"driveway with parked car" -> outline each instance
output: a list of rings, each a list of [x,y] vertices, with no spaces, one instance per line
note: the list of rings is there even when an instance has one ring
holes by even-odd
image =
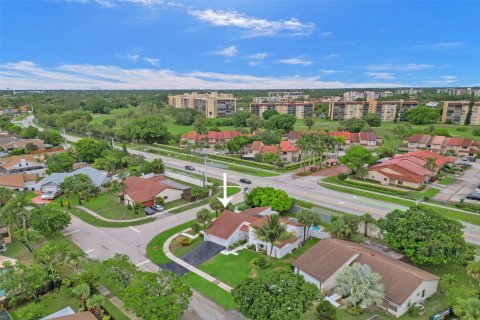
[[[450,185],[437,185],[441,189],[433,199],[443,202],[451,201],[454,202],[459,202],[461,198],[466,199],[468,195],[475,191],[480,183],[480,162],[468,162],[472,165],[466,168],[465,171],[455,178],[455,182]],[[465,200],[468,202],[477,202],[477,200]]]

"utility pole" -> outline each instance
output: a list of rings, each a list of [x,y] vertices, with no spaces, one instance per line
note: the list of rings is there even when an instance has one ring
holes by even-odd
[[[204,158],[204,187],[207,187],[207,156],[205,153]]]
[[[64,149],[68,148],[67,147],[67,143],[66,132],[65,128],[63,128],[64,145]]]
[[[91,134],[93,133],[90,132],[85,133],[87,134],[89,139],[91,139]]]
[[[112,149],[115,149],[114,137],[111,138],[112,144]]]

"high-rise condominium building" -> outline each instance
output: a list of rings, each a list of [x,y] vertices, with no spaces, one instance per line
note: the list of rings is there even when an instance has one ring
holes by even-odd
[[[461,125],[465,124],[469,110],[470,106],[470,101],[463,100],[465,101],[444,101],[443,104],[442,122],[445,123],[461,124]],[[475,102],[471,108],[470,125],[480,125],[480,102]]]
[[[250,104],[250,112],[255,115],[262,116],[263,112],[270,110],[275,110],[281,114],[289,114],[293,115],[297,118],[303,119],[305,117],[311,116],[314,110],[314,103],[306,101],[284,101],[282,102],[264,102],[254,103],[256,102]]]
[[[309,95],[303,94],[303,92],[295,91],[284,91],[280,92],[277,91],[273,92],[268,92],[268,96],[264,97],[253,97],[253,102],[256,103],[262,103],[271,102],[278,103],[283,101],[300,100],[307,100],[309,99]]]
[[[236,110],[236,98],[233,97],[233,94],[213,92],[207,93],[201,93],[194,92],[190,93],[186,93],[179,95],[168,95],[168,104],[177,109],[181,109],[192,108],[200,111],[208,118],[219,118],[231,116]]]
[[[409,110],[418,106],[418,101],[384,101],[370,100],[368,101],[334,101],[330,102],[328,115],[331,120],[341,120],[353,118],[362,118],[368,113],[375,113],[384,121],[392,121],[396,120],[405,121],[405,113]]]

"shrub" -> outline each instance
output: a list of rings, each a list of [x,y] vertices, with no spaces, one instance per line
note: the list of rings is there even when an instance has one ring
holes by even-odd
[[[352,315],[357,316],[361,314],[362,312],[362,311],[361,307],[357,305],[357,306],[347,308],[346,311],[348,313]]]
[[[343,181],[347,179],[348,178],[348,174],[344,173],[339,173],[338,175],[337,173],[336,179],[340,181]]]
[[[425,196],[423,197],[424,201],[429,201],[430,199],[430,197],[429,196]]]
[[[186,246],[190,245],[191,241],[191,239],[186,237],[182,239],[180,243],[181,243],[182,246]]]
[[[195,233],[199,233],[201,231],[201,227],[198,223],[194,223],[191,227],[193,232]]]
[[[128,210],[132,210],[133,209],[130,203],[129,205],[128,203],[127,208]]]
[[[315,315],[315,319],[320,320],[335,320],[336,318],[336,309],[330,302],[326,300],[322,300],[317,306]]]
[[[228,247],[228,250],[232,250],[246,243],[246,240],[240,240],[232,244]]]
[[[475,136],[480,136],[480,129],[474,129],[473,131],[472,129],[472,134]]]
[[[462,127],[458,127],[457,126],[456,131],[465,132],[469,129],[468,128],[467,126],[460,126]]]
[[[408,315],[412,317],[418,317],[420,314],[420,310],[418,306],[412,306],[412,308],[411,306],[407,312]]]
[[[37,320],[43,317],[44,315],[44,308],[39,304],[33,303],[31,303],[18,310],[17,313],[18,318],[24,320]]]
[[[259,258],[254,258],[252,261],[253,266],[258,269],[264,269],[268,267],[269,266],[269,262],[267,258],[268,257],[261,255],[263,256],[257,257]]]

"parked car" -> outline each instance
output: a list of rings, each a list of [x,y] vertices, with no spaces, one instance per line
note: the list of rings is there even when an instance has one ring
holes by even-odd
[[[475,191],[473,192],[472,192],[466,196],[467,199],[474,200],[480,200],[480,192]]]
[[[251,184],[251,181],[249,179],[245,178],[241,178],[239,181],[242,183],[249,184]]]
[[[53,192],[46,192],[48,193],[44,193],[41,197],[42,200],[53,200],[55,198],[56,194]]]
[[[151,215],[155,214],[155,210],[150,207],[145,207],[144,210],[146,215],[150,216]]]
[[[250,188],[246,187],[242,189],[242,193],[246,194],[250,192]]]
[[[0,253],[3,253],[7,251],[7,248],[5,244],[4,243],[0,243]]]
[[[185,169],[190,171],[194,171],[196,169],[192,166],[188,165],[184,167],[186,168]]]
[[[157,212],[161,212],[164,211],[164,207],[160,205],[153,205],[151,208]]]

